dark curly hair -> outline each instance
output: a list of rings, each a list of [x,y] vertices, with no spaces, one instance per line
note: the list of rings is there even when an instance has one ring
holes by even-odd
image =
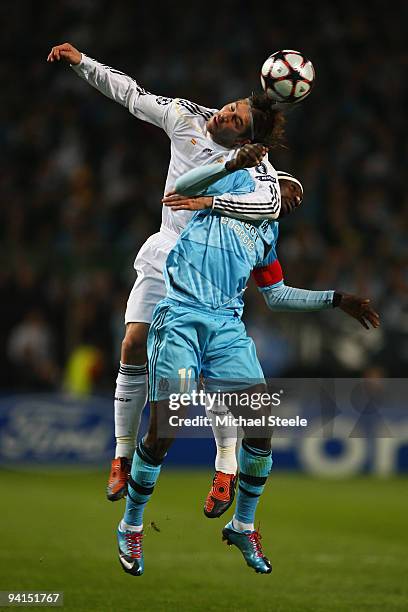
[[[254,135],[253,142],[264,144],[270,148],[283,145],[284,141],[285,132],[284,128],[286,119],[282,111],[276,108],[274,102],[264,93],[260,94],[252,94],[248,99],[252,111],[254,131]]]

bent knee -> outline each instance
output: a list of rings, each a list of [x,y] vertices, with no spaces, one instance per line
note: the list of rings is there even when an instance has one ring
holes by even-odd
[[[147,435],[144,441],[144,445],[148,450],[150,455],[158,462],[162,462],[165,457],[168,450],[171,445],[172,440],[166,439],[157,439],[153,440]]]

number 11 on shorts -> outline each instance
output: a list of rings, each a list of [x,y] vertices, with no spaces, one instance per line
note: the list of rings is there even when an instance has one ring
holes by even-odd
[[[186,368],[182,368],[178,370],[178,371],[180,382],[180,393],[187,393],[191,390],[190,389],[192,374],[192,369],[190,368],[187,370]]]

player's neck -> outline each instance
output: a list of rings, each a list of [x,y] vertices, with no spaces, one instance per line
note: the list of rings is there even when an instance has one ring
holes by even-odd
[[[225,151],[230,151],[235,149],[237,147],[229,147],[224,144],[219,142],[214,139],[210,131],[209,131],[206,126],[205,131],[205,136],[209,139],[215,144],[219,147],[225,149]]]

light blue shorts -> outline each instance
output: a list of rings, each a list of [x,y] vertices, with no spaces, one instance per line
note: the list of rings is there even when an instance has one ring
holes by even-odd
[[[215,311],[200,305],[196,308],[166,297],[158,303],[153,314],[153,318],[148,337],[149,399],[155,401],[168,398],[172,393],[188,393],[197,388],[201,373],[204,378],[206,391],[232,391],[246,388],[265,382],[261,366],[258,360],[253,340],[247,336],[245,326],[239,316],[235,316],[233,311]]]

